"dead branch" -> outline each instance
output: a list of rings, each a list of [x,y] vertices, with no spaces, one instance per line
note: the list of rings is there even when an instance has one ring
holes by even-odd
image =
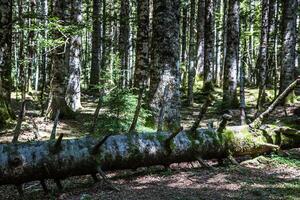
[[[56,136],[56,132],[57,126],[59,121],[60,109],[58,109],[56,115],[53,126],[50,138],[50,140],[54,140]]]
[[[250,124],[250,127],[255,128],[259,128],[262,124],[263,122],[276,107],[293,91],[300,82],[300,78],[299,78],[296,80],[287,87],[283,93],[279,95],[273,103],[262,113]]]

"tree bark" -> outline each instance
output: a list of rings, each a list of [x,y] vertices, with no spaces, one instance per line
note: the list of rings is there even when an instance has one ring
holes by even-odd
[[[149,4],[149,0],[145,0],[141,1],[137,1],[137,5],[138,25],[137,31],[136,52],[136,63],[134,77],[134,87],[137,89],[141,89],[145,87],[147,83],[147,78],[149,77],[148,75],[150,70],[149,69],[149,8],[150,8]]]
[[[262,8],[261,29],[260,47],[259,52],[258,58],[256,66],[257,70],[259,73],[257,77],[258,77],[259,92],[257,103],[257,108],[260,112],[265,101],[266,89],[266,79],[268,67],[268,56],[269,50],[268,46],[270,27],[269,22],[270,5],[269,0],[263,0],[261,4]]]
[[[211,81],[212,81],[213,77],[213,72],[214,52],[214,11],[214,4],[213,6],[214,2],[213,0],[205,0],[205,20],[204,31],[205,29],[204,38],[205,38],[204,43],[204,82]]]
[[[180,14],[179,10],[180,4],[179,0],[172,1],[164,0],[154,0],[153,21],[152,53],[152,59],[150,77],[150,95],[149,102],[156,124],[158,121],[159,113],[162,107],[166,107],[164,114],[164,127],[168,129],[178,129],[180,126],[180,93],[179,89],[180,85],[179,56],[179,20]],[[167,87],[169,90],[167,97],[163,97]],[[162,105],[164,101],[167,105]]]
[[[80,53],[81,49],[82,41],[81,35],[77,34],[73,35],[71,35],[69,44],[68,45],[68,49],[67,51],[69,59],[68,64],[69,69],[68,72],[68,83],[66,93],[66,100],[68,105],[72,110],[74,112],[81,108],[81,83],[80,85],[81,67]],[[83,21],[82,16],[82,0],[73,0],[70,4],[70,12],[71,12],[70,16],[69,23],[79,28]]]
[[[4,125],[7,120],[12,117],[12,113],[10,105],[11,99],[11,91],[12,81],[11,77],[12,63],[11,59],[12,53],[12,12],[13,2],[10,0],[6,0],[8,1],[1,2],[0,7],[0,60],[0,126]]]
[[[159,133],[155,134],[151,133],[120,135],[108,136],[99,141],[91,136],[84,137],[79,139],[61,140],[61,137],[55,141],[34,142],[21,144],[4,144],[0,145],[0,151],[1,155],[0,164],[0,185],[5,185],[9,184],[20,185],[27,182],[38,180],[53,179],[58,180],[73,176],[92,174],[96,174],[99,167],[104,171],[110,170],[131,169],[156,165],[162,165],[166,166],[173,163],[195,161],[200,157],[204,159],[221,159],[230,155],[234,156],[257,155],[272,151],[280,147],[282,148],[299,147],[300,143],[300,131],[269,128],[265,130],[251,129],[247,126],[237,126],[235,127],[228,127],[221,132],[213,129],[200,129],[193,134],[182,131],[178,133]]]
[[[240,29],[239,24],[239,14],[240,6],[238,0],[229,0],[228,9],[227,36],[227,40],[225,62],[224,68],[223,85],[223,106],[227,108],[235,108],[238,106],[237,93],[237,74],[239,59],[238,60],[239,52],[239,39],[240,35],[239,30]]]
[[[193,89],[195,78],[195,71],[196,73],[195,66],[195,40],[194,42],[195,30],[194,26],[195,18],[195,8],[196,4],[195,0],[191,0],[190,20],[190,24],[189,47],[189,51],[188,74],[188,105],[193,105],[194,100]]]
[[[187,64],[185,63],[186,61],[186,51],[187,43],[186,45],[187,39],[187,32],[188,16],[188,7],[187,5],[183,5],[182,8],[182,16],[181,20],[182,25],[181,40],[181,63],[183,64]]]
[[[199,0],[198,3],[197,22],[197,71],[197,75],[203,75],[204,69],[204,44],[205,40],[204,36],[205,30],[204,32],[205,20],[205,0]]]
[[[282,93],[295,78],[295,72],[296,40],[296,30],[297,8],[298,8],[297,4],[298,4],[297,0],[286,0],[281,3],[283,3],[282,24],[282,40],[283,38],[282,44],[282,48],[281,52],[282,54],[281,69],[280,86],[280,93]]]
[[[120,19],[120,23],[119,48],[121,67],[120,82],[120,87],[127,88],[129,85],[128,75],[129,71],[129,47],[130,25],[129,20],[130,22],[130,9],[129,0],[122,0],[121,3]]]
[[[102,0],[94,0],[93,3],[93,12],[92,17],[93,21],[92,42],[92,60],[90,74],[90,80],[89,89],[93,92],[97,93],[100,90],[96,88],[99,87],[100,79],[100,72],[101,52],[101,4]]]
[[[69,71],[68,63],[68,59],[66,59],[67,53],[66,55],[66,50],[67,40],[64,44],[60,45],[53,51],[52,60],[52,71],[51,90],[50,99],[47,111],[47,117],[54,119],[56,113],[59,108],[62,118],[74,118],[74,113],[70,107],[69,107],[65,97],[66,96],[66,92],[68,81],[68,69]],[[69,2],[65,0],[56,0],[52,3],[54,3],[54,9],[53,14],[59,19],[62,26],[66,25],[65,17],[67,12],[69,12],[68,7],[69,9]],[[57,39],[64,38],[63,34],[58,30],[53,31],[53,39]]]

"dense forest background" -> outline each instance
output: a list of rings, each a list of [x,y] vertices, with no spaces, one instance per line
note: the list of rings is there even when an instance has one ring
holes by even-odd
[[[73,0],[0,0],[0,199],[11,199],[18,198],[8,184],[15,185],[22,198],[24,190],[30,191],[29,199],[44,199],[37,188],[40,182],[44,191],[48,192],[49,179],[53,179],[60,193],[66,185],[68,195],[58,199],[86,199],[81,194],[85,191],[83,186],[90,176],[96,183],[98,173],[108,188],[117,192],[87,191],[96,199],[102,198],[111,199],[160,199],[159,193],[165,199],[199,199],[203,193],[210,199],[234,198],[241,199],[295,199],[299,197],[300,148],[300,0]],[[64,186],[60,181],[73,176],[81,176],[76,186],[74,177],[66,180]],[[115,170],[135,170],[127,175],[131,179]],[[227,168],[227,163],[244,166],[235,168]],[[118,179],[116,186],[109,181]],[[73,194],[72,188],[78,190],[77,194]],[[157,169],[152,167],[157,165],[164,166]],[[111,170],[109,178],[104,174]],[[205,170],[197,171],[201,165]],[[31,181],[39,181],[35,186]]]

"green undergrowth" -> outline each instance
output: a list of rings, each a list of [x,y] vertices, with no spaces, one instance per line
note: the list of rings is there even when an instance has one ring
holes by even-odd
[[[104,103],[103,107],[105,107],[106,111],[102,113],[99,117],[97,125],[97,129],[98,129],[97,133],[103,134],[112,133],[128,132],[128,130],[132,122],[138,101],[138,96],[134,94],[131,90],[117,89],[104,98]],[[144,104],[141,109],[137,124],[136,130],[140,132],[147,131],[151,131],[152,128],[146,127],[146,119],[150,116],[150,112],[145,108]]]
[[[271,161],[273,161],[275,165],[286,165],[290,167],[299,168],[300,170],[300,155],[296,156],[298,155],[291,155],[287,156],[281,155],[272,154],[270,157]]]

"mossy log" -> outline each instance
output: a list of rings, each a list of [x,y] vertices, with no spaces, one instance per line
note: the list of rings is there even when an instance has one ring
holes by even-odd
[[[200,157],[203,159],[220,159],[228,156],[257,155],[275,150],[280,147],[287,148],[300,146],[300,133],[296,130],[289,130],[288,134],[285,134],[285,129],[273,127],[265,127],[265,130],[254,130],[247,126],[237,126],[233,127],[228,127],[220,133],[213,129],[198,129],[197,134],[193,134],[183,131],[179,132],[170,142],[166,143],[166,141],[173,133],[146,133],[108,136],[99,141],[99,140],[91,136],[75,139],[62,140],[62,135],[58,140],[40,141],[27,143],[5,144],[0,144],[0,185],[12,184],[19,186],[23,183],[32,181],[50,179],[59,180],[73,176],[88,175],[86,174],[94,175],[99,172],[99,166],[104,171],[126,169],[135,169],[139,167],[144,167],[156,165],[162,165],[166,166],[172,163],[195,161]]]

